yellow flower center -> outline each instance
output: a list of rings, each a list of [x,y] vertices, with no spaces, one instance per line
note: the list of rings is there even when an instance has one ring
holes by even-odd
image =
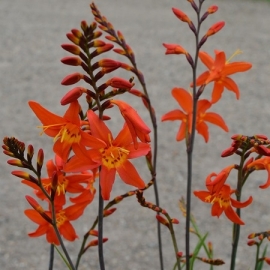
[[[111,140],[110,136],[109,135],[110,146],[100,149],[100,152],[102,156],[102,164],[108,168],[108,169],[117,168],[121,166],[126,160],[129,153],[129,150],[120,147],[114,146],[113,147]]]
[[[39,127],[43,129],[43,131],[41,134],[47,129],[51,128],[52,130],[55,126],[55,128],[61,128],[56,136],[55,135],[54,142],[60,139],[61,143],[65,142],[69,144],[77,143],[80,142],[81,138],[81,131],[79,127],[78,126],[71,123],[68,123],[64,124],[60,124],[44,126]]]
[[[65,212],[66,211],[62,210],[57,213],[56,214],[56,223],[58,228],[64,224],[66,222],[67,218],[65,214]]]
[[[218,202],[218,203],[220,207],[221,208],[225,209],[229,207],[230,205],[230,197],[228,196],[223,196],[225,195],[221,192],[217,195],[208,196],[213,198],[211,198],[211,201],[209,197],[208,202],[212,202],[210,203],[213,204],[217,202]]]

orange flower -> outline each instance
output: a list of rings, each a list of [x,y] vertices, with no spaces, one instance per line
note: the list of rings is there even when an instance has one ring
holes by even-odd
[[[199,52],[199,56],[201,60],[206,66],[210,70],[203,73],[197,78],[196,85],[198,86],[209,83],[213,81],[214,82],[214,86],[212,94],[212,103],[216,103],[221,97],[224,90],[224,87],[236,94],[236,97],[238,100],[240,95],[238,87],[234,81],[227,76],[239,72],[243,72],[248,70],[253,66],[247,62],[237,62],[229,63],[228,60],[226,62],[226,57],[224,52],[215,50],[216,57],[215,60],[209,55],[205,52]]]
[[[267,170],[268,174],[268,178],[266,183],[262,185],[258,186],[263,189],[264,189],[270,186],[270,157],[265,157],[258,159],[250,163],[247,167],[248,169],[263,170]]]
[[[193,105],[192,96],[185,89],[181,88],[174,88],[172,91],[172,95],[183,109],[183,111],[178,109],[169,112],[162,116],[161,120],[163,121],[172,120],[170,121],[178,120],[182,121],[178,132],[176,138],[177,141],[181,141],[188,136],[186,135],[191,133],[192,125]],[[212,104],[207,100],[203,99],[198,101],[197,111],[196,128],[197,132],[203,136],[206,142],[208,141],[209,137],[208,127],[205,122],[209,122],[220,127],[228,133],[228,128],[221,116],[215,113],[211,112],[206,113],[206,110],[210,108]]]
[[[213,204],[211,214],[212,216],[216,216],[218,217],[224,212],[228,219],[237,224],[243,225],[245,224],[236,213],[233,209],[232,206],[238,208],[242,208],[248,206],[252,201],[252,197],[250,196],[248,200],[244,202],[240,202],[230,197],[234,192],[236,191],[231,189],[229,185],[225,184],[218,190],[220,191],[216,192],[213,192],[215,193],[210,192],[210,189],[207,187],[209,191],[198,191],[194,191],[194,195],[204,202]]]
[[[60,233],[66,240],[70,241],[74,241],[78,237],[73,227],[70,222],[70,221],[78,219],[82,215],[85,208],[88,204],[82,203],[80,204],[76,204],[63,209],[60,208],[56,209],[56,220],[58,229]],[[40,215],[36,210],[32,209],[28,209],[24,211],[24,212],[27,217],[31,220],[39,225],[35,232],[27,234],[31,237],[38,237],[42,235],[46,234],[46,238],[48,242],[56,245],[60,244],[55,232],[53,226]],[[51,218],[52,216],[51,211],[45,211],[45,214]]]
[[[98,154],[97,154],[95,150],[86,150],[82,148],[78,148],[74,149],[75,154],[76,155],[69,160],[64,169],[66,171],[72,171],[74,172],[84,170],[88,168],[88,161],[93,159],[92,155],[95,155],[94,159],[96,160],[99,153],[99,158],[101,163],[100,178],[100,183],[103,200],[109,200],[116,173],[117,172],[122,180],[127,184],[134,186],[140,189],[144,189],[145,184],[132,164],[128,159],[144,156],[150,151],[150,146],[146,143],[137,143],[137,148],[135,148],[128,126],[126,124],[114,140],[111,132],[105,124],[93,111],[89,110],[87,114],[92,134],[104,142],[105,146],[100,148]]]
[[[62,206],[66,203],[66,192],[73,193],[83,193],[84,201],[89,203],[93,200],[95,193],[95,188],[93,187],[94,179],[92,173],[88,173],[66,175],[58,166],[54,164],[53,160],[49,160],[47,163],[48,178],[42,178],[41,182],[44,188],[48,194],[51,194],[52,184],[52,180],[55,173],[57,176],[57,182],[56,191],[55,195],[54,200],[55,205]],[[40,188],[35,184],[31,182],[26,180],[22,180],[22,184],[23,183],[35,189],[36,196],[42,200],[46,199],[46,197]],[[82,199],[78,202],[76,198],[69,198],[74,203],[83,202]],[[87,188],[81,184],[88,184]]]
[[[53,151],[65,161],[67,160],[70,150],[75,144],[80,146],[99,147],[104,146],[103,142],[86,133],[81,130],[79,114],[80,108],[78,101],[72,102],[63,117],[54,114],[47,110],[38,103],[33,101],[29,101],[29,105],[33,111],[42,123],[43,124],[42,128],[44,133],[51,137],[54,137],[54,144]],[[96,167],[96,164],[93,160],[92,163],[93,167]]]

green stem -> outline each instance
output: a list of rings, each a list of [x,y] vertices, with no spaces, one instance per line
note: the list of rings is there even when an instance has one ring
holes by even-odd
[[[259,261],[258,259],[259,259],[260,248],[262,241],[257,245],[256,249],[257,247],[256,254],[255,262],[255,266],[254,270],[257,270],[258,265]]]
[[[178,269],[179,270],[181,270],[180,258],[177,255],[178,251],[179,251],[176,239],[174,230],[173,225],[171,221],[171,219],[169,215],[170,214],[165,214],[165,217],[166,215],[168,222],[169,220],[169,228],[173,244],[175,252],[176,260],[176,265]]]

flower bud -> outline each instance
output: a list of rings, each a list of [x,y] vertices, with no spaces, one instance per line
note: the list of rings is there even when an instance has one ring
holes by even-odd
[[[28,180],[36,184],[37,186],[38,184],[38,180],[32,176],[28,173],[21,171],[12,171],[11,174],[18,177],[23,179]]]
[[[87,89],[82,87],[76,87],[67,92],[61,100],[61,105],[66,105],[74,101],[78,100],[78,99],[83,93],[87,93]]]
[[[68,56],[69,57],[65,57],[61,59],[61,62],[64,64],[74,66],[80,66],[82,62],[80,58],[76,57]]]
[[[103,216],[106,217],[114,213],[117,209],[118,208],[111,208],[103,211]]]
[[[187,52],[184,48],[177,44],[167,44],[163,43],[163,46],[167,49],[165,53],[166,54],[187,54]]]
[[[225,23],[224,21],[219,21],[221,22],[218,22],[211,26],[208,30],[206,34],[207,38],[208,37],[215,34],[219,31],[224,27]]]
[[[61,84],[64,85],[71,85],[76,83],[85,77],[84,76],[84,75],[80,73],[76,72],[76,73],[71,74],[67,76],[62,80]]]
[[[132,88],[134,84],[129,82],[129,81],[123,79],[119,77],[114,77],[110,79],[105,83],[108,87],[109,86],[116,88],[128,88],[128,89]]]
[[[156,219],[162,224],[169,228],[169,224],[168,220],[163,217],[160,215],[156,215]]]
[[[75,35],[71,33],[67,33],[66,35],[69,40],[74,43],[74,44],[79,45],[80,41],[80,39],[75,36]]]
[[[34,154],[34,149],[32,145],[28,145],[27,150],[27,159],[30,163],[32,159]]]
[[[29,196],[25,196],[26,199],[31,206],[41,215],[44,219],[50,223],[52,223],[52,219],[46,214],[43,208],[39,205],[35,199]]]
[[[75,55],[79,55],[81,52],[79,47],[75,45],[71,44],[62,44],[61,47],[65,50]]]

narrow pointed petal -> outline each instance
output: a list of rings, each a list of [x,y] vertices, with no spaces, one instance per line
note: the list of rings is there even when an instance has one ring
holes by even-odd
[[[214,103],[215,103],[220,100],[221,97],[224,90],[224,85],[220,82],[216,82],[215,81],[214,86],[212,93],[212,98],[211,102]]]
[[[80,106],[77,100],[71,103],[70,103],[69,107],[66,112],[63,118],[72,123],[78,126],[80,125],[80,121],[79,116]]]
[[[36,210],[32,209],[26,209],[24,212],[25,215],[32,221],[40,225],[48,224],[48,223]]]
[[[126,146],[132,143],[132,139],[128,126],[125,124],[122,129],[119,133],[117,137],[114,140],[113,145],[116,146]]]
[[[214,60],[207,52],[203,52],[201,50],[199,53],[199,57],[200,59],[206,67],[210,70],[211,70],[214,64]]]
[[[185,122],[182,122],[177,133],[176,138],[177,141],[181,141],[181,140],[185,139],[187,131],[187,126]]]
[[[239,89],[237,85],[231,78],[227,77],[223,80],[223,83],[224,87],[225,87],[229,90],[235,93],[237,99],[241,98],[240,97],[240,94]]]
[[[206,113],[203,119],[203,120],[211,123],[218,126],[224,130],[224,131],[228,132],[229,130],[225,122],[222,117],[218,114],[211,112],[207,113]]]
[[[102,197],[104,200],[108,200],[110,199],[110,195],[112,188],[113,184],[115,180],[116,169],[112,169],[108,170],[105,166],[102,166],[100,174],[100,182]]]
[[[127,184],[131,185],[140,189],[142,189],[145,187],[145,183],[144,182],[139,175],[132,163],[127,160],[126,160],[123,165],[118,167],[117,170],[118,173],[121,179]]]
[[[252,196],[250,196],[246,201],[242,202],[240,202],[232,198],[231,199],[231,203],[233,207],[237,208],[241,208],[246,207],[251,204],[253,200]]]
[[[43,107],[38,103],[34,101],[29,101],[28,103],[30,107],[33,111],[44,126],[48,126],[54,124],[63,124],[67,121],[64,120],[64,118],[52,113]],[[56,128],[52,127],[49,129],[45,129],[44,131],[48,136],[55,137],[59,132],[59,128],[58,126],[54,127]]]
[[[249,70],[252,66],[253,65],[247,62],[234,62],[232,63],[228,63],[224,68],[222,72],[222,75],[226,76],[239,72],[243,72]]]
[[[187,116],[180,110],[176,109],[177,110],[173,110],[163,115],[161,119],[162,123],[164,121],[172,120],[170,121],[178,120],[182,120],[186,119]]]
[[[207,191],[195,191],[193,192],[195,196],[199,198],[201,201],[206,202],[207,202],[206,198],[210,196],[210,193]]]
[[[209,134],[208,127],[205,122],[200,122],[202,123],[197,124],[196,129],[198,133],[204,137],[206,143],[208,142],[209,138]]]
[[[40,226],[36,229],[37,230],[33,232],[28,234],[28,236],[33,237],[38,237],[43,235],[47,232],[48,228],[47,226]]]
[[[241,225],[244,225],[245,224],[239,217],[232,208],[230,205],[225,211],[225,214],[228,218],[229,219],[234,223]]]
[[[77,238],[79,237],[77,236],[74,228],[71,224],[70,222],[65,222],[64,226],[60,226],[59,230],[61,234],[65,239],[69,241],[73,241]]]
[[[88,110],[87,115],[90,126],[91,131],[92,135],[102,140],[108,144],[109,142],[109,138],[113,138],[111,132],[102,120],[100,120],[98,116],[91,110]]]
[[[185,89],[181,88],[175,88],[173,89],[172,90],[172,95],[176,100],[181,108],[187,113],[192,112],[193,110],[192,97]]]
[[[151,149],[149,144],[143,143],[138,143],[138,148],[136,149],[135,150],[134,145],[127,146],[125,149],[129,151],[128,159],[131,159],[147,155],[149,153],[150,149]]]
[[[211,215],[214,216],[220,217],[220,216],[223,212],[224,211],[222,207],[219,206],[221,205],[217,202],[215,202],[212,207],[211,211]]]
[[[201,99],[203,100],[199,100],[197,106],[197,110],[198,114],[202,113],[206,113],[204,112],[209,109],[212,105],[211,102],[205,99]]]
[[[208,78],[210,73],[208,72],[210,71],[206,71],[202,73],[196,80],[196,86],[200,86],[205,83]],[[191,83],[190,86],[193,87],[193,83]]]

